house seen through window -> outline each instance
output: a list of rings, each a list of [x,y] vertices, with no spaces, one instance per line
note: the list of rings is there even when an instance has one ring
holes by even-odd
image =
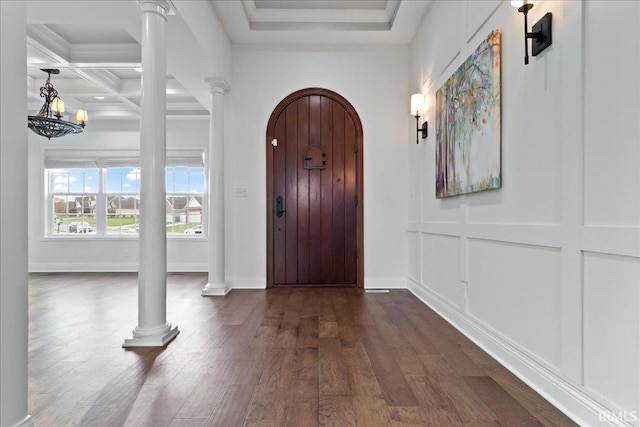
[[[52,223],[48,230],[48,236],[137,236],[140,224],[144,219],[140,214],[140,170],[138,166],[124,166],[120,164],[113,168],[108,161],[97,163],[100,167],[55,167],[46,169],[49,184],[48,195],[50,202]],[[166,197],[165,210],[167,235],[201,236],[203,232],[202,222],[204,217],[205,183],[204,168],[187,161],[185,167],[174,161],[166,169]]]

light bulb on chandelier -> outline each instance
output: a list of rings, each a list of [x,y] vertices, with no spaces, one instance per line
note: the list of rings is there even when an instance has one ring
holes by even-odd
[[[62,120],[62,114],[64,111],[64,101],[58,97],[58,93],[51,83],[50,78],[51,74],[57,75],[61,72],[57,69],[41,69],[48,74],[45,85],[40,88],[40,95],[44,100],[44,104],[35,116],[28,116],[28,127],[34,132],[49,139],[82,132],[88,119],[87,110],[77,110],[77,120],[81,122],[78,124]]]

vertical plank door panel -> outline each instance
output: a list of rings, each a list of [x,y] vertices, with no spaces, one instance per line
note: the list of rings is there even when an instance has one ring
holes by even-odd
[[[333,254],[333,283],[344,283],[345,276],[344,265],[344,246],[345,232],[344,211],[345,207],[344,198],[345,193],[344,148],[344,138],[345,116],[344,109],[334,102],[333,115],[333,155],[334,165],[333,212],[333,239],[335,243]]]
[[[297,103],[293,103],[288,106],[283,114],[286,115],[287,122],[286,133],[286,159],[285,166],[286,186],[285,209],[287,212],[283,215],[286,219],[286,248],[282,248],[274,252],[274,258],[283,257],[286,259],[286,280],[277,283],[298,283],[298,261],[297,257],[298,249],[297,241],[298,215],[297,201],[298,197],[298,177],[297,173],[298,161],[298,146],[297,142],[298,130],[298,114]]]
[[[303,167],[304,163],[304,153],[309,143],[309,97],[304,97],[297,100],[298,108],[298,135],[297,139],[298,151],[298,226],[297,234],[298,248],[298,284],[309,284],[309,260],[310,256],[309,249],[310,238],[309,233],[309,216],[310,212],[309,193],[309,171]]]
[[[334,241],[333,236],[333,184],[334,168],[333,155],[332,114],[334,106],[334,101],[326,97],[321,97],[321,145],[326,156],[327,168],[322,170],[321,193],[321,203],[322,207],[321,222],[321,227],[322,241],[319,243],[320,247],[321,269],[320,275],[321,279],[321,283],[332,283]]]
[[[359,189],[359,155],[355,149],[361,138],[361,125],[350,104],[326,90],[309,91],[303,95],[289,97],[275,109],[267,131],[278,139],[278,145],[273,148],[270,166],[268,194],[273,193],[274,212],[277,197],[282,196],[284,213],[280,218],[275,212],[267,235],[274,240],[268,247],[273,251],[268,257],[273,267],[273,282],[269,285],[319,285],[354,286],[359,283],[357,249],[362,226],[357,201]]]
[[[322,283],[321,270],[321,243],[324,238],[321,227],[321,219],[323,207],[321,203],[321,174],[324,169],[308,169],[309,177],[309,283]],[[308,146],[319,146],[321,141],[321,119],[320,114],[321,100],[321,96],[309,96],[309,137]]]
[[[356,260],[357,238],[357,224],[356,205],[357,201],[356,178],[357,171],[356,154],[355,148],[356,140],[355,126],[352,119],[345,111],[345,126],[344,141],[345,163],[344,167],[345,171],[345,207],[344,211],[345,223],[345,238],[344,242],[345,248],[345,279],[344,277],[345,284],[356,284]]]

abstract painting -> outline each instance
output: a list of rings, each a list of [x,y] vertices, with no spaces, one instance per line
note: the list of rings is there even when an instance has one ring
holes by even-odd
[[[482,191],[501,187],[501,108],[500,44],[501,32],[496,28],[439,89],[436,94],[436,197],[441,198]]]

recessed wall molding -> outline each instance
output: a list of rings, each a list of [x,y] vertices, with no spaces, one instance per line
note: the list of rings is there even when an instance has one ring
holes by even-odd
[[[441,78],[449,68],[452,64],[458,57],[461,53],[462,52],[458,50],[448,62],[446,66],[444,67],[443,68],[438,75],[438,80],[442,79]]]
[[[586,252],[598,253],[632,257],[640,257],[640,249],[638,243],[640,240],[640,227],[597,226],[586,226],[582,228],[581,243],[581,249]]]
[[[544,52],[544,58],[526,72],[521,62],[522,22],[506,2],[466,2],[459,9],[447,2],[434,2],[431,17],[427,17],[410,48],[410,79],[420,81],[428,70],[433,70],[434,84],[440,86],[471,48],[472,39],[485,30],[500,28],[504,30],[503,61],[503,97],[502,146],[505,186],[500,190],[441,202],[433,198],[435,169],[431,150],[418,159],[409,156],[411,201],[408,226],[408,288],[579,424],[629,426],[635,422],[598,419],[598,414],[637,411],[640,400],[638,376],[638,315],[632,303],[638,301],[638,264],[640,260],[640,225],[638,221],[637,128],[638,99],[619,95],[638,92],[638,60],[632,55],[620,59],[619,51],[638,52],[638,2],[544,2],[538,13],[548,12],[561,18],[552,23],[564,42]],[[522,117],[533,108],[540,112],[543,126],[531,127]],[[631,36],[621,39],[607,29],[615,16],[616,26]],[[619,50],[606,49],[615,43]],[[522,349],[536,354],[531,358]],[[612,80],[612,73],[623,77]]]
[[[487,23],[493,16],[503,3],[504,2],[496,0],[492,6],[490,2],[479,2],[467,1],[467,34],[472,33],[467,37],[466,43],[469,44],[480,30],[484,28]],[[476,23],[469,25],[470,17],[481,17],[485,16],[481,23],[477,24]],[[474,7],[477,9],[470,12],[470,7]]]
[[[537,246],[556,248],[562,248],[560,231],[561,229],[560,225],[521,224],[494,223],[410,223],[407,231],[418,232],[425,234],[433,234],[472,238],[474,239]]]
[[[547,364],[544,360],[505,335],[484,322],[472,314],[452,304],[445,298],[425,288],[424,292],[430,300],[437,301],[437,305],[442,306],[446,312],[455,313],[455,316],[473,325],[474,328],[482,331],[482,334],[488,336],[492,341],[496,341],[510,352],[516,354],[518,358],[527,360],[529,364],[539,367],[554,376],[558,376],[560,373],[557,367]],[[419,296],[418,297],[429,306],[431,305]]]

